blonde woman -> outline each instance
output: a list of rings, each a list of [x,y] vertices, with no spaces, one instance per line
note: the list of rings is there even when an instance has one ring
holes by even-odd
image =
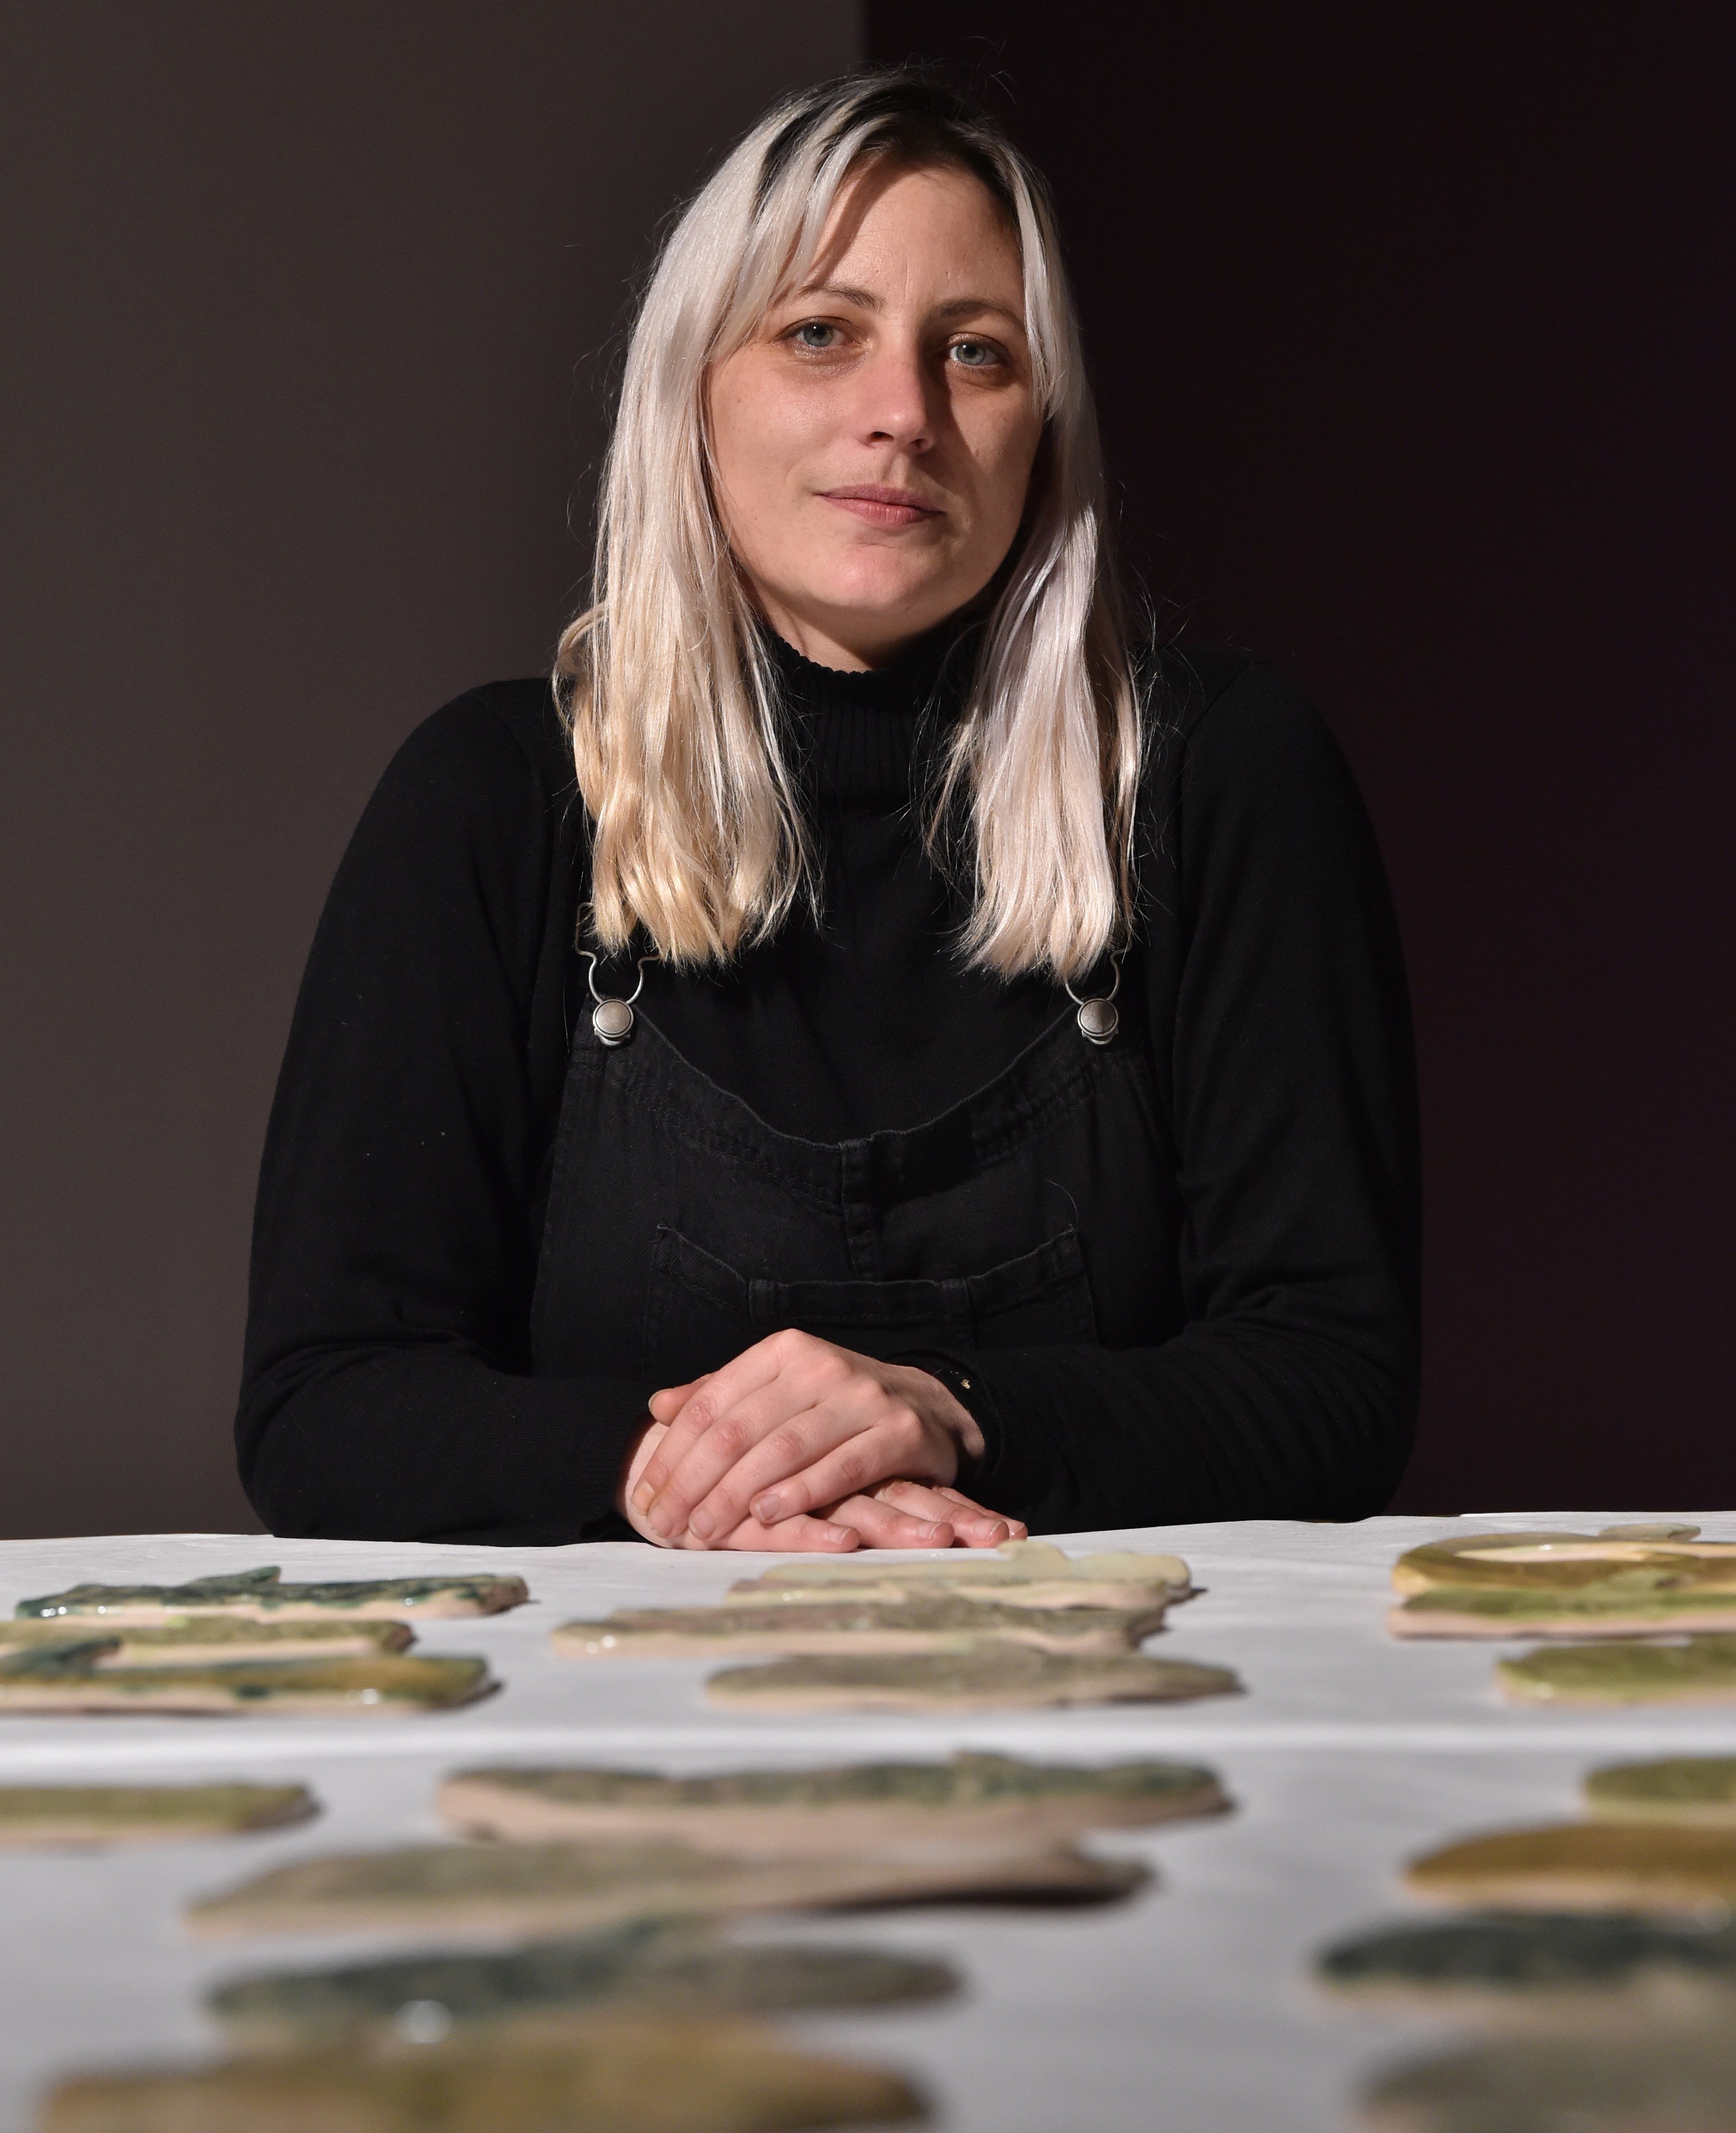
[[[989,1545],[1013,1534],[1235,1517],[1349,1518],[1379,1509],[1403,1469],[1416,1404],[1417,1184],[1411,1058],[1402,965],[1378,853],[1344,767],[1317,716],[1251,657],[1130,645],[1109,556],[1092,404],[1045,187],[1000,132],[943,88],[904,72],[858,75],[789,99],[748,134],[672,228],[633,331],[604,490],[591,604],[565,636],[555,680],[480,689],[431,718],[389,767],[337,876],[298,1006],[263,1163],[238,1446],[252,1500],[279,1533],[551,1543],[628,1532],[688,1548]]]

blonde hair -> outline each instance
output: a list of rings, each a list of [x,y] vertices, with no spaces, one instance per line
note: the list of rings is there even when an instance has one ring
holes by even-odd
[[[777,930],[798,898],[816,896],[810,843],[791,763],[780,740],[777,686],[752,595],[724,537],[714,503],[704,400],[709,368],[752,338],[769,307],[810,269],[839,192],[870,159],[961,166],[982,179],[1008,217],[1022,248],[1026,320],[1045,425],[1019,541],[999,573],[966,696],[926,805],[931,850],[958,845],[974,893],[959,945],[965,960],[1009,976],[1041,969],[1063,979],[1083,975],[1128,936],[1133,899],[1133,822],[1142,749],[1139,713],[1107,544],[1097,427],[1051,207],[1042,180],[995,128],[918,71],[863,73],[786,98],[753,128],[680,214],[665,241],[633,329],[602,488],[591,604],[561,636],[555,680],[571,731],[578,785],[594,824],[589,928],[602,948],[618,951],[640,930],[667,961],[714,965]]]

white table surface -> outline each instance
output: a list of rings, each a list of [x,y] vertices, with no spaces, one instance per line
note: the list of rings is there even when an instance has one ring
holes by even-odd
[[[290,1779],[309,1783],[325,1808],[319,1821],[272,1836],[100,1853],[0,1856],[0,2130],[24,2133],[44,2082],[70,2068],[185,2059],[216,2049],[200,2001],[211,1982],[248,1971],[353,1959],[406,1945],[387,1936],[198,1943],[179,1923],[185,1899],[305,1854],[436,1837],[431,1795],[441,1774],[480,1761],[592,1761],[674,1771],[940,1755],[967,1745],[1081,1762],[1152,1755],[1211,1763],[1238,1803],[1232,1816],[1091,1841],[1153,1866],[1153,1885],[1125,1904],[1073,1913],[943,1909],[755,1924],[752,1933],[939,1954],[964,1975],[962,1995],[922,2010],[792,2020],[791,2035],[906,2070],[954,2133],[1309,2133],[1351,2124],[1355,2092],[1371,2071],[1455,2033],[1435,2024],[1349,2012],[1318,1996],[1306,1977],[1311,1951],[1348,1931],[1414,1910],[1396,1881],[1406,1858],[1461,1833],[1575,1813],[1580,1776],[1597,1762],[1661,1753],[1736,1753],[1736,1712],[1583,1712],[1503,1705],[1492,1686],[1500,1644],[1394,1643],[1383,1631],[1391,1562],[1402,1549],[1455,1530],[1556,1525],[1583,1531],[1638,1514],[1609,1512],[1371,1520],[1353,1527],[1254,1522],[1054,1537],[1070,1550],[1131,1546],[1183,1554],[1202,1587],[1151,1649],[1236,1668],[1249,1692],[1192,1704],[936,1717],[751,1715],[709,1709],[700,1692],[708,1662],[558,1660],[548,1648],[553,1624],[623,1605],[709,1602],[767,1558],[662,1553],[636,1543],[517,1551],[191,1534],[0,1543],[0,1607],[84,1579],[168,1582],[277,1561],[287,1577],[387,1576],[494,1567],[526,1576],[534,1603],[500,1617],[426,1624],[421,1648],[486,1654],[505,1688],[467,1711],[413,1718],[0,1718],[0,1784]],[[1714,1537],[1736,1538],[1736,1514],[1686,1514]]]

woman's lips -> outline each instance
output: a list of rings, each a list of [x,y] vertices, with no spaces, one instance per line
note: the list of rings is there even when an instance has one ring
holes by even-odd
[[[823,498],[873,525],[886,527],[907,527],[942,515],[940,507],[926,502],[913,492],[886,486],[872,484],[841,488],[820,493]]]

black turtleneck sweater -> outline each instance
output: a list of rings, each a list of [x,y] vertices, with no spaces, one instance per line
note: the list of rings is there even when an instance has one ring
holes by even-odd
[[[292,1027],[262,1167],[238,1441],[243,1481],[261,1516],[280,1534],[554,1543],[623,1531],[609,1508],[623,1455],[657,1379],[531,1378],[527,1322],[570,1027],[586,996],[573,944],[588,853],[568,744],[545,682],[479,689],[428,720],[388,767],[342,863],[315,941]],[[1065,1348],[955,1355],[988,1446],[973,1493],[1042,1530],[1255,1516],[1348,1518],[1381,1508],[1404,1466],[1416,1402],[1417,1177],[1413,1075],[1403,969],[1378,851],[1343,762],[1319,717],[1270,669],[1238,653],[1158,658],[1141,839],[1141,931],[1120,1004],[1145,1021],[1191,1223],[1180,1274],[1190,1324],[1157,1349]],[[820,920],[801,913],[721,975],[651,971],[658,1028],[697,1066],[784,1133],[832,1142],[922,1123],[998,1075],[1065,1006],[1054,984],[964,971],[950,944],[964,907],[925,855],[911,798],[945,709],[931,647],[874,674],[833,673],[773,644],[825,876]]]

